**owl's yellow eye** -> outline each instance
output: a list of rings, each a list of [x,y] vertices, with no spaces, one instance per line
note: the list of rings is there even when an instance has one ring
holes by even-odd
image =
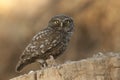
[[[60,22],[57,20],[55,20],[54,23],[57,24]]]
[[[64,21],[68,24],[70,23],[70,20],[68,20]]]

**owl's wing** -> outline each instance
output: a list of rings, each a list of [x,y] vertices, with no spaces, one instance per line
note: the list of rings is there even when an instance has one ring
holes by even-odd
[[[36,57],[41,55],[46,52],[48,46],[50,46],[53,39],[54,35],[53,31],[49,29],[43,29],[45,30],[41,30],[38,34],[35,35],[30,43],[25,49],[20,58],[23,59],[28,59],[32,57]]]
[[[19,71],[26,65],[31,63],[35,61],[38,57],[43,55],[47,53],[45,52],[52,48],[60,42],[60,35],[56,33],[57,34],[53,33],[55,32],[49,29],[45,29],[39,32],[39,33],[35,35],[30,43],[25,49],[20,58],[20,62],[19,60],[16,70]]]

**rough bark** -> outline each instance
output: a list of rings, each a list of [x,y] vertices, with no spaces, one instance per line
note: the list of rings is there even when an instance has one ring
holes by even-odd
[[[42,70],[34,71],[30,73],[22,75],[18,77],[16,77],[12,79],[9,80],[120,80],[120,53],[109,53],[105,54],[99,53],[95,55],[91,58],[83,59],[79,61],[73,61],[69,62],[59,65],[48,68]]]

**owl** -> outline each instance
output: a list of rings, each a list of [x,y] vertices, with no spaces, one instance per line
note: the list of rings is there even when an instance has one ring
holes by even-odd
[[[57,15],[53,17],[52,17],[48,23],[48,26],[44,29],[39,32],[33,37],[31,41],[25,49],[20,57],[20,59],[16,67],[16,71],[19,72],[26,66],[29,64],[36,62],[39,62],[42,67],[44,67],[44,65],[48,65],[47,64],[46,60],[51,58],[51,57],[55,59],[59,56],[65,51],[70,40],[72,34],[74,30],[74,24],[72,18],[68,16],[64,15]]]

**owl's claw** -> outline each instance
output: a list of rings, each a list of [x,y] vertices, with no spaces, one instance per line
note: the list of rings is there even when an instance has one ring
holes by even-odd
[[[43,68],[46,68],[48,65],[45,61],[42,65]]]
[[[41,70],[42,69],[43,69],[47,67],[47,65],[46,61],[42,60],[38,60],[40,59],[36,60],[36,62],[38,62]]]
[[[41,59],[36,60],[40,65],[40,69],[46,69],[44,68],[55,66],[56,64],[54,57],[51,55],[48,57],[50,58],[45,61],[46,60],[39,60]]]

